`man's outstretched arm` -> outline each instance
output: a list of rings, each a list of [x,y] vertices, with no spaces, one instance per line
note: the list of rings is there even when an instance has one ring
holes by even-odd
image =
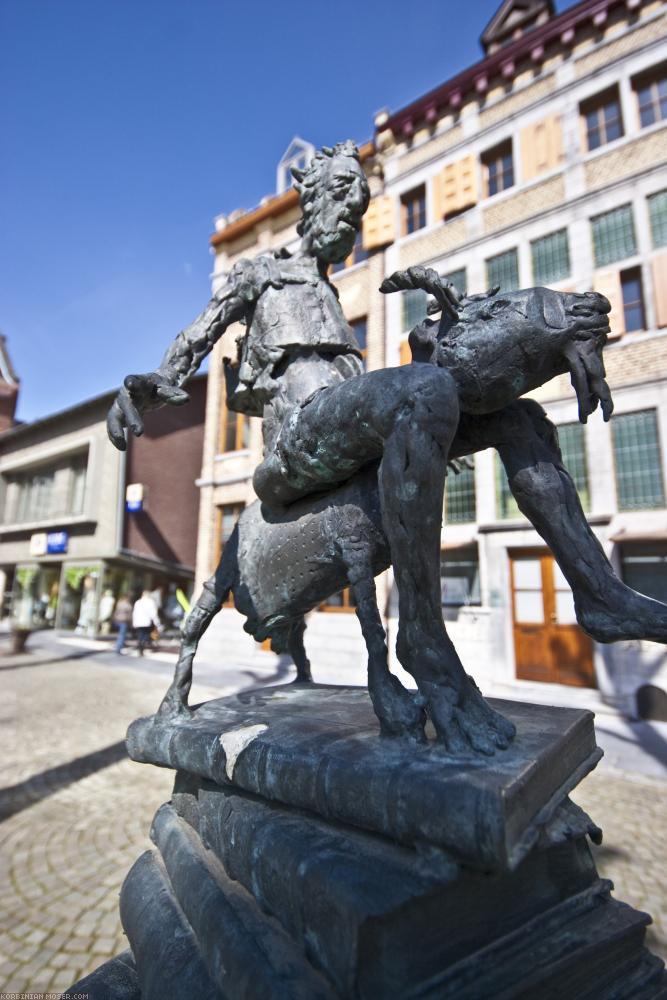
[[[127,376],[107,415],[107,429],[110,440],[119,451],[126,448],[125,427],[138,437],[144,432],[142,413],[163,404],[182,405],[190,399],[182,387],[194,374],[228,326],[242,318],[266,285],[259,262],[241,261],[234,267],[224,288],[214,297],[193,323],[180,332],[167,351],[158,369],[151,373]]]

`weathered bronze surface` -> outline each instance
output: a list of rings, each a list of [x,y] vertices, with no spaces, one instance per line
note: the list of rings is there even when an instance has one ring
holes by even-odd
[[[454,754],[469,751],[489,755],[509,747],[515,727],[486,702],[460,662],[441,617],[440,540],[444,483],[449,462],[491,446],[498,450],[518,505],[549,545],[573,591],[579,625],[599,642],[631,638],[667,639],[667,608],[629,589],[618,580],[587,523],[573,483],[561,460],[556,430],[536,403],[518,397],[560,373],[570,371],[584,422],[600,403],[605,420],[613,409],[601,354],[608,334],[609,301],[595,293],[560,293],[544,288],[462,297],[433,271],[415,267],[384,280],[383,293],[421,287],[434,296],[431,312],[441,316],[418,325],[410,335],[413,364],[364,374],[358,347],[326,273],[351,252],[370,195],[356,147],[350,141],[318,152],[308,168],[294,172],[303,212],[300,249],[292,256],[284,252],[239,262],[201,316],[177,337],[154,374],[128,376],[108,416],[109,435],[117,448],[125,448],[125,428],[140,435],[142,411],[165,403],[180,405],[188,400],[183,386],[231,322],[241,320],[247,326],[235,360],[225,359],[229,408],[262,417],[265,451],[253,478],[259,501],[245,511],[217,569],[188,617],[174,679],[160,711],[185,718],[197,642],[230,592],[255,639],[272,638],[274,649],[291,651],[300,681],[311,677],[303,642],[304,615],[345,584],[352,586],[369,659],[369,689],[382,734],[423,741],[425,719],[430,717],[438,741]],[[418,693],[409,693],[388,669],[386,638],[377,606],[373,576],[391,564],[399,597],[398,659],[416,681]]]

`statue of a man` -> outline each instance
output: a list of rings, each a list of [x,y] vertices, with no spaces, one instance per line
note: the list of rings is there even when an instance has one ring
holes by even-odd
[[[143,429],[140,413],[164,402],[178,404],[188,400],[182,387],[230,324],[240,320],[247,326],[235,364],[226,361],[229,409],[263,417],[264,457],[252,480],[257,494],[266,505],[281,507],[307,495],[326,492],[372,461],[379,461],[378,477],[384,530],[388,539],[399,598],[398,659],[415,680],[440,740],[454,752],[473,746],[489,754],[509,744],[514,727],[485,702],[471,678],[467,675],[446,632],[441,612],[440,551],[443,491],[448,457],[498,443],[511,480],[520,482],[521,504],[553,549],[576,594],[578,612],[598,623],[601,641],[616,638],[613,607],[606,606],[604,619],[591,614],[605,603],[600,581],[608,581],[609,594],[627,631],[627,594],[631,596],[642,634],[657,638],[659,605],[630,592],[615,577],[586,522],[570,478],[562,470],[557,445],[550,445],[534,403],[525,412],[508,407],[496,418],[461,417],[457,387],[448,370],[424,363],[364,373],[358,346],[327,275],[330,264],[344,260],[352,250],[370,196],[356,147],[350,141],[318,152],[305,171],[293,171],[302,206],[301,247],[292,257],[282,252],[235,264],[225,285],[194,323],[177,336],[156,372],[127,378],[109,413],[109,436],[118,449],[125,448],[124,427],[139,435]],[[564,491],[559,508],[567,528],[564,538],[577,538],[577,552],[564,551],[561,527],[542,515],[545,463],[559,473],[545,482],[553,500],[553,489]]]

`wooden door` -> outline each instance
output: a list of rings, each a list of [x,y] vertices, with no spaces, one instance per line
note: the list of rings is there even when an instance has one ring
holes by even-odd
[[[543,550],[523,550],[510,554],[515,653],[517,677],[525,680],[551,682],[587,687],[596,687],[591,640],[577,625],[571,589],[551,554]]]

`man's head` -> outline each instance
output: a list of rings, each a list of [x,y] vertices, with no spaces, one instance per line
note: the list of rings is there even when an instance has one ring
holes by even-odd
[[[321,260],[328,264],[343,261],[351,252],[370,198],[368,184],[360,163],[358,148],[349,140],[334,147],[325,147],[317,152],[306,169],[292,169],[304,215],[297,229],[307,242],[311,251]]]

